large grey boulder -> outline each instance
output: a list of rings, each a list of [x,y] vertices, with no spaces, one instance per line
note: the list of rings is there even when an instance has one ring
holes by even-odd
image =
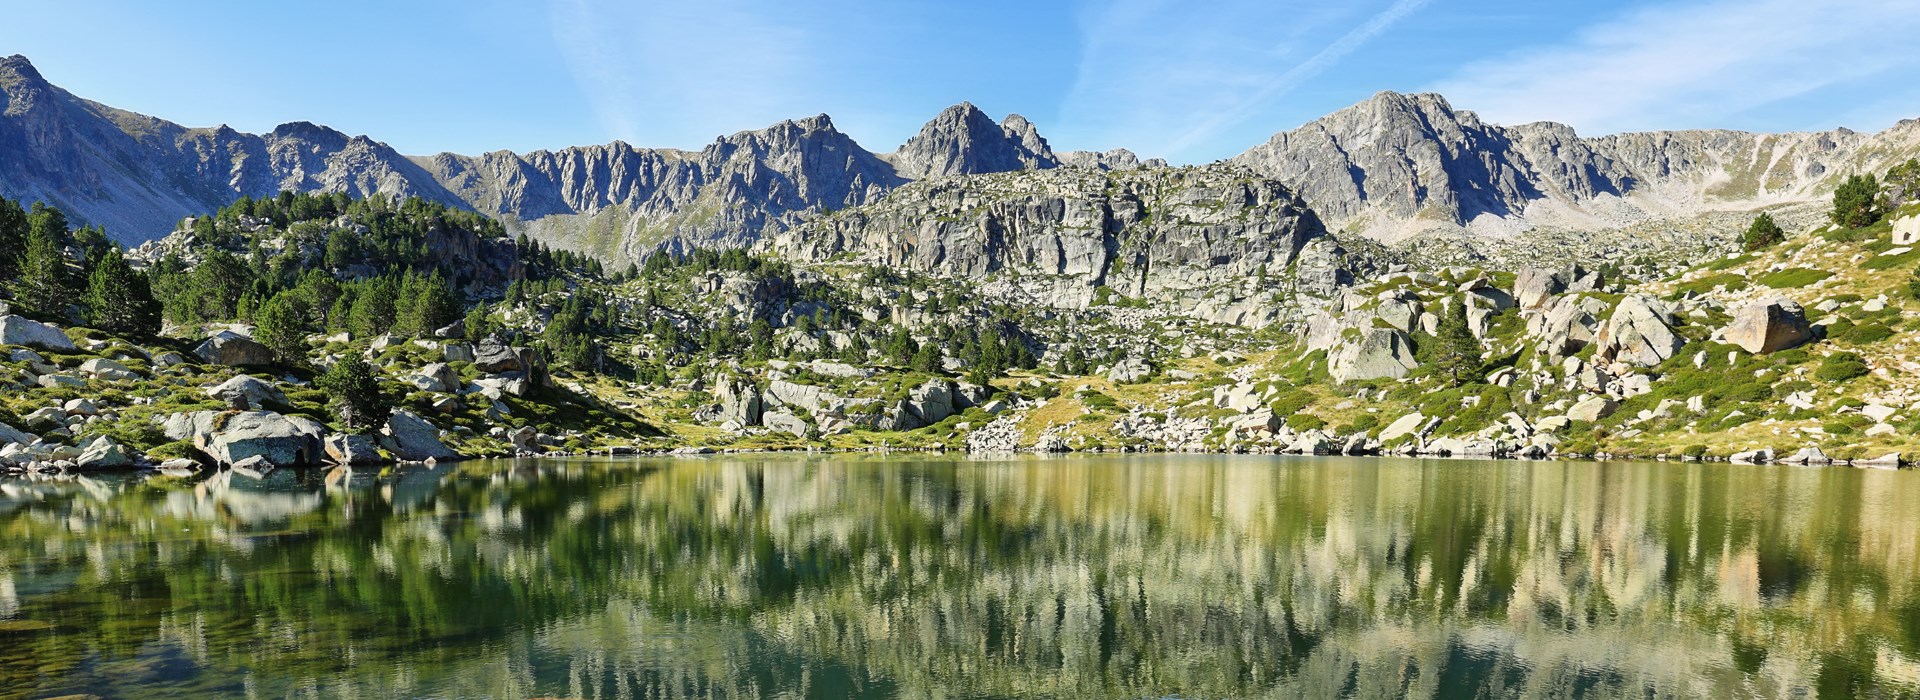
[[[740,426],[751,426],[760,425],[763,411],[763,401],[761,393],[756,385],[747,381],[722,377],[714,381],[714,395],[718,403],[718,407],[715,421],[723,423],[731,422]]]
[[[484,342],[474,350],[472,363],[483,372],[494,374],[510,372],[527,372],[533,368],[531,351],[525,348],[516,348],[493,342]]]
[[[1334,381],[1341,382],[1403,377],[1418,366],[1410,341],[1404,333],[1391,329],[1374,328],[1361,331],[1360,338],[1344,340],[1329,356],[1329,371]]]
[[[196,446],[223,465],[232,465],[257,456],[275,466],[293,466],[319,464],[323,454],[321,442],[326,432],[322,424],[303,416],[292,416],[264,411],[246,411],[219,415],[212,425],[213,432],[195,435]]]
[[[1153,370],[1150,364],[1138,358],[1129,357],[1114,364],[1109,370],[1106,375],[1109,380],[1119,384],[1129,384],[1143,381],[1152,375]]]
[[[1567,418],[1574,421],[1590,422],[1596,422],[1610,415],[1618,409],[1619,403],[1610,398],[1601,396],[1593,396],[1576,403],[1568,410]]]
[[[1603,360],[1615,360],[1641,366],[1654,366],[1672,357],[1686,343],[1671,327],[1674,317],[1664,304],[1655,299],[1641,295],[1631,295],[1622,299],[1606,322],[1602,324],[1595,338],[1596,356]]]
[[[194,350],[194,354],[207,363],[232,366],[269,365],[274,362],[274,356],[271,350],[250,338],[231,331],[222,331],[210,337]]]
[[[11,444],[31,444],[37,439],[34,435],[24,432],[4,423],[0,423],[0,445]]]
[[[433,363],[423,366],[419,373],[406,381],[422,391],[441,393],[449,393],[457,391],[462,385],[458,376],[447,363]]]
[[[1565,291],[1567,281],[1562,273],[1539,268],[1528,268],[1519,271],[1516,275],[1514,296],[1521,309],[1538,309],[1543,307],[1552,296]]]
[[[1790,300],[1777,298],[1754,302],[1736,311],[1730,324],[1723,332],[1726,342],[1739,346],[1751,353],[1762,354],[1792,348],[1812,340],[1814,334],[1801,306]]]
[[[389,419],[381,442],[388,450],[403,460],[416,461],[453,459],[460,457],[459,453],[446,446],[440,438],[440,430],[431,423],[410,411],[398,410],[393,413]]]
[[[354,466],[361,466],[382,463],[384,459],[378,450],[377,444],[371,436],[356,434],[337,434],[326,437],[324,441],[324,450],[329,461],[335,464]]]
[[[910,391],[907,406],[914,416],[927,425],[938,423],[956,412],[954,394],[950,383],[942,379],[933,379]]]
[[[16,315],[0,316],[0,344],[32,347],[55,352],[73,352],[78,349],[65,333],[56,328]]]
[[[1401,417],[1388,425],[1379,433],[1378,440],[1384,443],[1392,441],[1403,436],[1414,435],[1425,425],[1427,418],[1418,412],[1414,412]]]
[[[80,370],[97,378],[112,381],[126,381],[140,378],[139,374],[119,362],[103,358],[92,358],[82,363]]]
[[[206,390],[207,395],[225,401],[228,405],[241,410],[256,409],[271,404],[284,406],[290,402],[282,391],[270,383],[248,375],[239,375]]]
[[[202,436],[212,434],[219,423],[221,413],[216,411],[198,411],[171,414],[161,419],[157,419],[163,431],[169,439],[177,441],[191,441],[198,445]]]
[[[808,424],[793,413],[785,411],[768,411],[762,415],[763,423],[768,430],[779,432],[786,432],[799,437],[805,437],[809,428]]]
[[[133,459],[124,447],[106,436],[99,436],[83,445],[82,453],[75,461],[76,466],[83,469],[107,469],[127,467],[133,464]]]

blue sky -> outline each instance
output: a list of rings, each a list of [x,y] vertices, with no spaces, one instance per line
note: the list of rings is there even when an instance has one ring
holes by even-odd
[[[198,127],[224,123],[250,132],[301,119],[380,138],[406,153],[521,151],[623,140],[638,145],[698,148],[718,135],[823,112],[870,150],[891,151],[941,108],[967,99],[995,116],[1023,113],[1059,150],[1124,148],[1182,163],[1221,159],[1380,90],[1434,91],[1496,123],[1561,120],[1588,134],[1661,128],[1820,129],[1840,126],[1872,131],[1920,114],[1919,2],[1908,0],[1671,0],[1592,3],[1503,0],[1224,0],[1203,3],[1166,0],[1017,0],[616,2],[612,0],[349,0],[327,3],[94,1],[19,3],[0,27],[0,53],[27,54],[50,80],[88,98]]]

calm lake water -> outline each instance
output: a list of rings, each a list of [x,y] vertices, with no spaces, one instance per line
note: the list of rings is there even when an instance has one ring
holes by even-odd
[[[970,461],[963,458],[753,457],[708,459],[479,462],[382,474],[314,471],[188,481],[130,475],[59,482],[0,481],[0,696],[216,697],[929,698],[1058,697],[1920,697],[1920,473],[1699,464],[1161,456]]]

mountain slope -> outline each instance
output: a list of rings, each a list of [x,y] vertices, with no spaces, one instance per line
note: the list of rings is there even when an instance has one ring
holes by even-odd
[[[1393,241],[1425,231],[1466,228],[1498,234],[1536,226],[1571,228],[1611,228],[1640,222],[1812,200],[1825,195],[1837,179],[1851,172],[1879,171],[1920,152],[1920,121],[1910,120],[1871,136],[1845,129],[1810,133],[1760,134],[1730,131],[1661,131],[1582,138],[1566,125],[1544,122],[1509,127],[1484,123],[1473,112],[1456,110],[1441,95],[1384,93],[1275,137],[1232,160],[1292,185],[1333,227]]]

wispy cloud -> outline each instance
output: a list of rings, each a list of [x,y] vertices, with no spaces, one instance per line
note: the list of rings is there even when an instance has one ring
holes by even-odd
[[[1885,98],[1891,90],[1915,94],[1907,79],[1920,64],[1920,53],[1912,50],[1912,38],[1920,28],[1920,4],[1907,0],[1711,0],[1644,9],[1586,28],[1565,44],[1525,50],[1472,63],[1433,87],[1459,106],[1473,109],[1495,122],[1561,121],[1591,133],[1686,127],[1743,126],[1743,113],[1799,100],[1813,100],[1845,86],[1859,86],[1825,111],[1818,105],[1795,105],[1795,112],[1841,116],[1867,96]],[[1777,119],[1753,119],[1755,123],[1770,127]],[[1909,111],[1920,111],[1920,103],[1907,103]]]
[[[696,146],[719,134],[801,115],[789,112],[796,89],[811,71],[809,58],[815,55],[809,36],[794,25],[781,22],[775,4],[753,0],[707,0],[696,3],[641,2],[613,3],[600,0],[555,0],[550,8],[553,37],[604,128],[616,138],[651,145]]]
[[[1177,153],[1185,151],[1197,143],[1214,136],[1222,127],[1242,122],[1254,115],[1264,106],[1292,91],[1306,81],[1320,74],[1410,14],[1427,4],[1431,0],[1397,0],[1393,5],[1371,17],[1310,57],[1274,77],[1258,89],[1242,97],[1230,108],[1213,114],[1185,132],[1168,146],[1169,150]]]
[[[1210,4],[1205,12],[1196,12],[1188,5],[1158,0],[1113,0],[1092,5],[1081,20],[1083,47],[1078,77],[1062,109],[1062,119],[1076,129],[1080,141],[1128,146],[1143,153],[1182,160],[1218,150],[1215,143],[1226,132],[1272,110],[1276,102],[1337,64],[1431,1],[1397,0],[1371,10],[1364,5],[1236,0]]]

